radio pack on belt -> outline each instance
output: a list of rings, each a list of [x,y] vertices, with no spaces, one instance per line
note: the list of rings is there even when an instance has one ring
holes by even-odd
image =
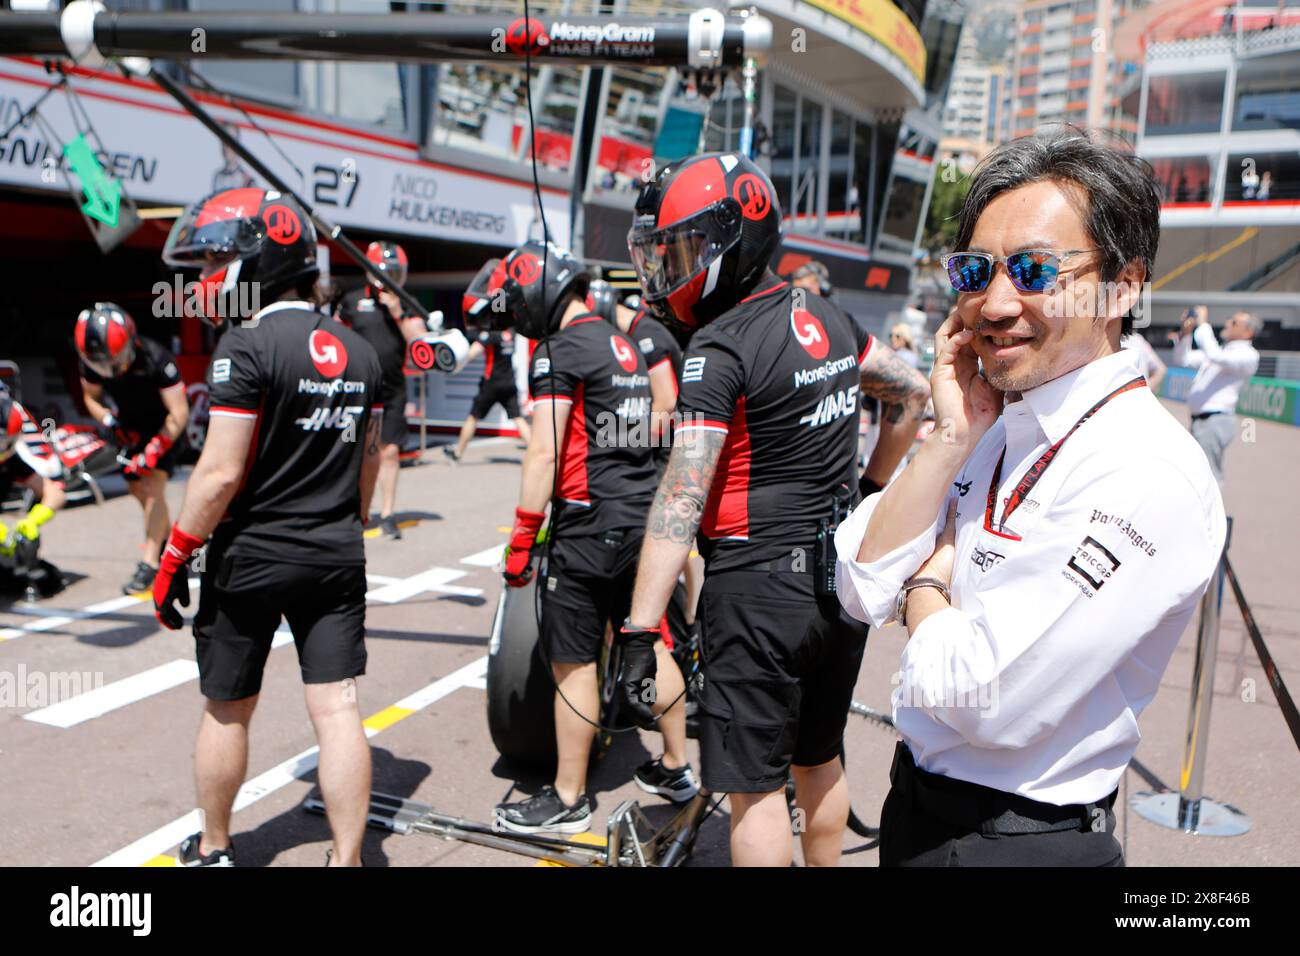
[[[819,596],[833,596],[836,592],[835,572],[836,568],[836,556],[834,542],[834,535],[839,524],[848,513],[851,506],[851,499],[848,486],[842,484],[837,489],[832,500],[832,512],[829,518],[819,520],[814,563],[815,593]]]

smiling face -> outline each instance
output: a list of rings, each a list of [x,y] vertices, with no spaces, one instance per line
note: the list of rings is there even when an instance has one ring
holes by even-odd
[[[1057,289],[1039,293],[1022,292],[1013,284],[1001,262],[995,265],[993,277],[981,292],[959,294],[957,309],[965,328],[976,331],[972,345],[982,363],[987,380],[1000,391],[1021,392],[1054,379],[1118,349],[1120,323],[1131,299],[1122,293],[1110,297],[1101,292],[1098,252],[1088,252],[1063,259]],[[1030,249],[1047,249],[1058,252],[1096,249],[1085,227],[1086,196],[1075,184],[1041,180],[1000,193],[983,209],[972,233],[969,250],[1003,256]],[[1141,278],[1139,267],[1133,265],[1118,279]]]

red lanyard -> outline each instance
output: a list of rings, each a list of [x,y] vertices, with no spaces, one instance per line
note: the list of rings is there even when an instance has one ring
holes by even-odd
[[[1022,503],[1050,465],[1068,438],[1100,409],[1117,396],[1133,389],[1147,386],[1145,377],[1138,377],[1119,387],[1094,404],[1061,439],[1049,447],[1024,474],[1004,503],[1004,512],[995,532],[993,526],[996,493],[999,486],[1006,450],[1005,446],[998,460],[988,489],[984,527],[995,534],[1018,539],[1016,535],[1004,534],[1002,530],[1008,518]]]

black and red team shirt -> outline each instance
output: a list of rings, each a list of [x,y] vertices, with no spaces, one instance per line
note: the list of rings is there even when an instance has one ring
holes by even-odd
[[[634,340],[645,358],[648,370],[652,372],[666,364],[673,372],[674,389],[677,389],[681,374],[683,358],[682,349],[670,331],[661,323],[648,314],[643,306],[637,313],[629,326],[627,334]]]
[[[479,332],[475,340],[483,346],[485,360],[485,366],[481,382],[493,386],[512,386],[514,382],[513,359],[516,343],[513,331],[494,331],[484,330]]]
[[[553,521],[554,533],[569,536],[594,535],[615,529],[642,528],[657,485],[650,428],[651,396],[647,366],[633,340],[596,314],[584,314],[572,320],[565,328],[538,344],[531,363],[530,382],[533,398],[572,403],[566,431],[558,445],[560,478],[556,496],[560,503]],[[534,414],[533,428],[551,427],[545,413]]]
[[[359,482],[370,415],[382,412],[380,362],[373,348],[359,334],[316,311],[304,302],[284,301],[258,312],[256,326],[234,326],[219,341],[208,370],[212,418],[231,417],[253,421],[256,426],[242,483],[213,539],[229,552],[295,564],[364,564]]]
[[[677,431],[704,429],[725,433],[726,437],[697,539],[710,571],[733,569],[790,554],[795,547],[812,548],[820,518],[830,518],[834,495],[841,484],[856,488],[855,462],[858,434],[859,367],[875,344],[874,338],[833,304],[818,296],[807,296],[798,310],[789,284],[770,277],[748,298],[692,336],[684,362],[678,408],[681,419]]]
[[[137,341],[135,358],[127,370],[119,376],[106,379],[84,364],[80,364],[80,375],[86,382],[101,386],[116,408],[115,416],[123,430],[133,434],[132,447],[146,442],[159,432],[168,416],[162,393],[177,389],[183,392],[185,388],[175,359],[167,349],[151,339],[141,337]]]
[[[404,368],[407,344],[401,329],[389,310],[378,298],[376,293],[369,285],[346,294],[340,302],[339,313],[342,319],[374,348],[379,358],[383,375],[384,395],[405,394]]]

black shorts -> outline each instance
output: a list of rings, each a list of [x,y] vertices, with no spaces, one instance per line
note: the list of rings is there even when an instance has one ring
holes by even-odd
[[[409,432],[405,416],[406,394],[404,381],[394,386],[386,383],[381,391],[383,410],[383,420],[381,426],[381,443],[385,445],[396,445],[400,447],[404,445]]]
[[[517,390],[513,381],[494,383],[490,380],[482,380],[473,404],[470,415],[478,420],[484,418],[494,405],[501,405],[510,419],[519,418],[520,414]]]
[[[367,656],[364,644],[366,579],[364,565],[298,565],[247,556],[209,553],[201,581],[199,605],[194,625],[202,695],[215,700],[239,700],[260,692],[264,666],[282,616],[287,620],[296,644],[303,681],[308,684],[336,682],[364,674]]]
[[[705,787],[714,792],[767,793],[783,788],[791,765],[812,767],[839,757],[848,711],[866,643],[867,627],[843,614],[836,597],[816,598],[811,573],[737,571],[706,575],[700,599],[704,680],[700,704],[702,774]]]
[[[605,635],[606,623],[619,628],[630,611],[631,599],[643,531],[639,528],[611,532],[604,535],[556,539],[552,544],[545,578],[539,584],[543,591],[541,637],[546,660],[561,663],[585,664],[598,660]]]

